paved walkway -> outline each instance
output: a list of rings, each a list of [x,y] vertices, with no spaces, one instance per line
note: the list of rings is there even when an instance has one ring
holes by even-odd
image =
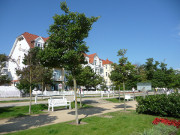
[[[8,119],[4,119],[0,120],[0,134],[8,133],[10,132],[14,132],[27,129],[40,127],[42,126],[54,124],[64,122],[71,121],[75,119],[75,111],[74,109],[70,110],[66,109],[59,109],[61,110],[56,110],[53,112],[48,112],[45,114],[33,115],[24,117],[12,118]],[[99,98],[93,98],[85,99],[84,97],[83,102],[86,103],[90,104],[94,106],[93,108],[79,109],[78,111],[78,115],[79,119],[92,116],[99,115],[110,112],[118,111],[119,110],[123,110],[124,106],[123,107],[123,103],[111,103],[106,101]],[[126,101],[127,107],[127,109],[135,110],[136,106],[136,101],[128,101],[127,103]]]

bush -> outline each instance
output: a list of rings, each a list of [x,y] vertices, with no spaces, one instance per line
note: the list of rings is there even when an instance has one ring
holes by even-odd
[[[147,130],[145,130],[143,134],[140,135],[172,135],[176,134],[177,130],[178,129],[173,126],[165,125],[161,123],[159,123],[159,124],[155,126],[151,129]]]
[[[180,94],[176,93],[168,95],[163,94],[161,95],[156,95],[146,96],[145,98],[141,97],[138,97],[137,100],[138,104],[136,110],[139,113],[155,115],[162,116],[175,117],[180,118]]]

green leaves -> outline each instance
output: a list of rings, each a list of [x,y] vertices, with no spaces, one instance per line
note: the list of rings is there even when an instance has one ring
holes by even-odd
[[[52,72],[53,72],[51,68],[44,67],[40,62],[40,53],[41,49],[36,47],[30,49],[27,55],[25,53],[25,56],[23,62],[23,63],[27,66],[22,69],[16,71],[16,73],[19,77],[20,75],[20,83],[16,86],[20,89],[22,89],[26,91],[24,92],[29,92],[30,82],[30,67],[31,69],[31,85],[33,88],[38,84],[51,84],[52,82]]]
[[[180,94],[176,93],[168,95],[158,95],[146,96],[145,99],[142,97],[138,97],[137,100],[138,103],[136,111],[139,113],[149,114],[163,116],[176,117],[180,117]]]
[[[129,62],[127,57],[125,57],[125,55],[127,51],[127,49],[120,49],[118,52],[118,56],[120,56],[119,60],[119,64],[112,64],[114,70],[111,72],[110,79],[117,84],[120,84],[124,82],[128,82],[126,81],[129,80],[131,76],[135,75],[133,74],[132,74],[135,67]]]
[[[61,2],[60,7],[65,13],[69,13],[69,8],[67,6],[66,2]]]
[[[50,67],[54,67],[65,68],[65,70],[69,70],[75,77],[78,73],[78,68],[80,64],[85,64],[85,59],[83,55],[83,53],[89,52],[85,42],[84,39],[88,37],[89,32],[92,27],[92,24],[97,21],[98,17],[89,17],[91,18],[86,17],[84,13],[72,12],[71,12],[67,6],[66,2],[61,2],[61,8],[65,13],[66,14],[58,15],[56,14],[53,18],[55,23],[51,25],[49,29],[49,39],[46,46],[44,50],[41,51],[40,55],[41,59],[41,63],[45,66]]]
[[[7,84],[5,83],[10,83],[11,80],[10,79],[8,76],[8,75],[3,74],[2,69],[5,67],[6,63],[9,59],[9,57],[4,54],[0,54],[0,85]]]
[[[86,67],[82,68],[84,67],[79,67],[79,69],[81,69],[79,73],[76,77],[77,83],[77,85],[81,86],[85,86],[87,90],[88,89],[91,87],[95,87],[94,88],[98,85],[102,83],[103,79],[103,78],[99,76],[95,73],[94,72],[91,68],[92,67],[87,66]],[[67,85],[72,86],[73,86],[73,79],[72,75],[66,76],[68,79]]]

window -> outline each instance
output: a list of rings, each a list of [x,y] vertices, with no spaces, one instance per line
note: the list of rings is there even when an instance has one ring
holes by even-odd
[[[96,64],[96,59],[94,62],[95,66]]]
[[[21,51],[21,44],[19,44],[19,51]]]
[[[107,70],[107,66],[106,64],[106,68]]]
[[[36,43],[36,47],[42,48],[42,47],[41,43]]]
[[[21,56],[18,56],[18,61],[17,59],[18,66],[20,64],[20,60]]]
[[[106,75],[107,77],[107,73],[106,71]]]

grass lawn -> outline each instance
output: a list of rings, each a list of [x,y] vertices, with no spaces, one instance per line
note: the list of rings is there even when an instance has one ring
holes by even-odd
[[[115,103],[121,103],[124,102],[124,98],[120,98],[120,102],[119,101],[119,97],[115,98],[113,98],[105,99],[103,100],[109,101]]]
[[[29,115],[29,106],[18,106],[14,107],[1,107],[0,110],[0,119],[5,118],[14,117],[18,117],[22,116]],[[32,108],[31,112],[32,110],[32,114],[35,114],[46,113],[43,111],[48,109],[48,108],[47,104],[39,104],[35,105],[32,105],[31,109]],[[82,108],[84,108],[93,107],[91,106],[86,104],[82,104]],[[75,108],[75,104],[73,101],[71,104],[72,109],[73,108]],[[56,107],[53,109],[57,109],[62,108],[64,107]],[[80,103],[78,103],[78,107],[80,107]]]
[[[111,118],[103,117],[104,115],[100,116],[102,117],[97,116],[96,116],[85,118],[80,121],[84,122],[88,123],[87,124],[76,126],[78,125],[71,125],[69,124],[70,122],[61,123],[48,126],[41,127],[39,128],[26,130],[14,133],[11,134],[14,135],[23,135],[21,134],[28,135],[77,135],[138,135],[144,131],[145,129],[149,129],[153,127],[152,121],[153,121],[156,116],[138,114],[134,111],[130,111],[132,112],[116,112],[105,114],[113,117]]]
[[[19,102],[29,102],[31,100],[27,99],[22,99],[24,100],[12,100],[4,101],[0,101],[0,103],[6,103]],[[49,99],[38,99],[38,101],[44,101]],[[34,99],[31,101],[36,101]]]

